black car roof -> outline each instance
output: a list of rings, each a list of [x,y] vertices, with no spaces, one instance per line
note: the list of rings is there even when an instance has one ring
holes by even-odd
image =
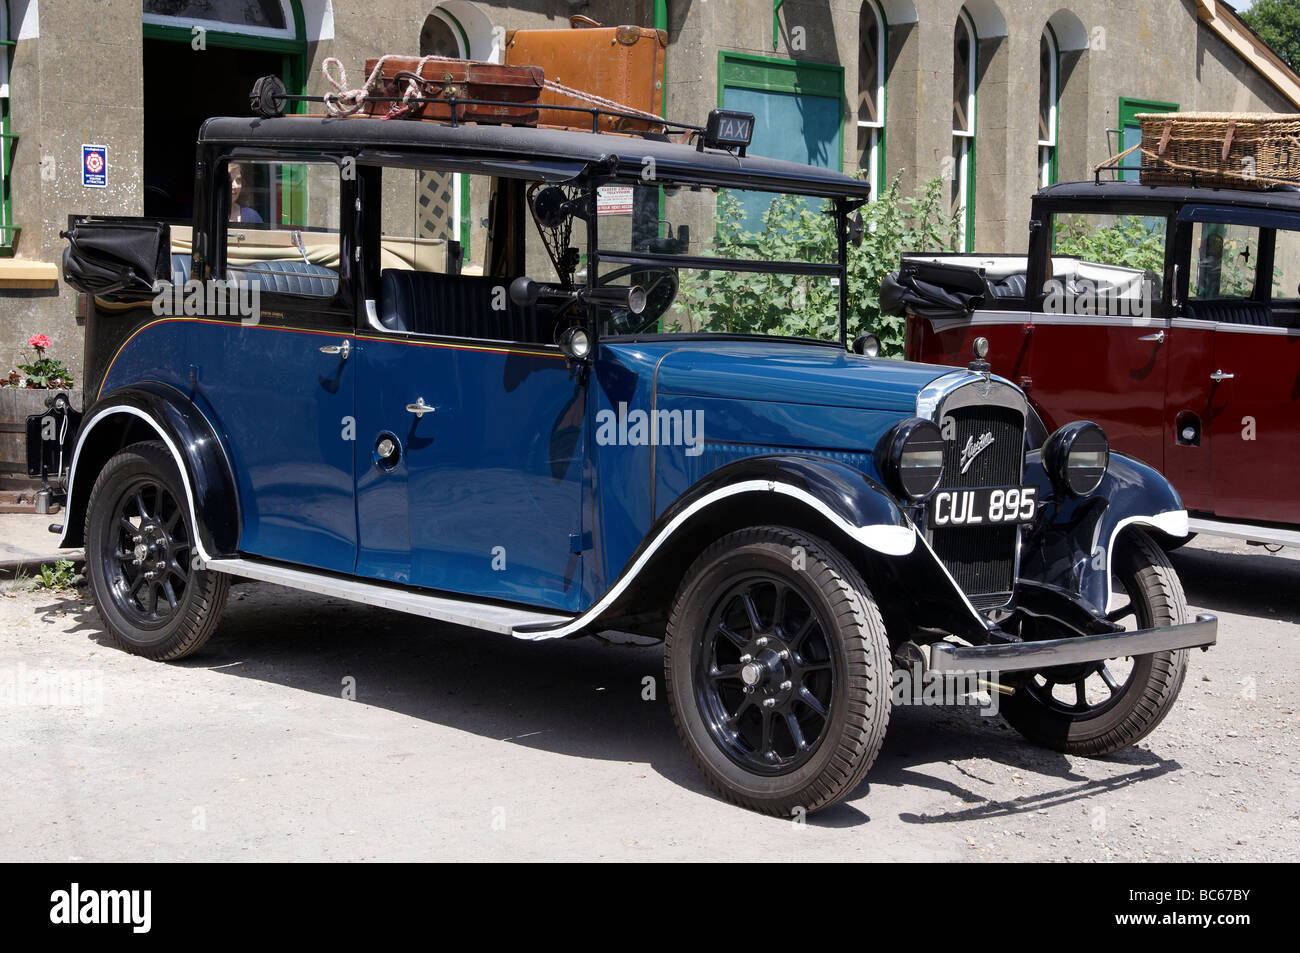
[[[387,150],[411,153],[445,149],[457,155],[520,161],[533,159],[587,163],[617,155],[619,175],[641,178],[653,158],[655,177],[714,185],[746,185],[773,191],[790,191],[830,197],[869,198],[870,184],[833,170],[758,156],[740,157],[718,150],[699,151],[693,146],[646,138],[555,129],[485,125],[453,125],[435,122],[365,118],[285,117],[271,119],[220,117],[207,120],[200,129],[199,143],[345,151]]]
[[[1086,181],[1066,183],[1050,186],[1038,192],[1035,198],[1057,201],[1109,201],[1162,202],[1180,205],[1189,204],[1221,204],[1252,208],[1300,211],[1300,190],[1287,187],[1278,187],[1266,191],[1184,186],[1152,185],[1123,181]]]

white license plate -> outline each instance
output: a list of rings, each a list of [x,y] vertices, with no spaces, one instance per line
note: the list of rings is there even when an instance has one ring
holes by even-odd
[[[929,501],[929,524],[932,528],[962,526],[1019,524],[1033,521],[1037,510],[1037,487],[999,487],[1001,488],[951,489],[938,491]]]

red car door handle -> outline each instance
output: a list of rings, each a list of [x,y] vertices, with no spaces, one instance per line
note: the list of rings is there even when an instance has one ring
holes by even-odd
[[[1211,380],[1217,383],[1226,380],[1230,380],[1235,378],[1235,375],[1231,373],[1225,373],[1221,370],[1217,370],[1214,374],[1210,375]]]

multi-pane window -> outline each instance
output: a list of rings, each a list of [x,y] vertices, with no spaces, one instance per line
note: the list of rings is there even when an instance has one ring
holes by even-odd
[[[1054,34],[1050,26],[1044,30],[1040,40],[1040,86],[1038,120],[1038,143],[1039,187],[1046,187],[1055,183],[1060,84],[1059,69],[1060,60],[1059,48]]]
[[[976,132],[976,97],[978,42],[972,19],[963,6],[956,23],[954,37],[953,107],[953,146],[950,197],[951,211],[958,221],[959,249],[972,250],[973,238],[973,220],[971,205],[974,190],[973,186]]]
[[[875,0],[864,0],[861,9],[859,25],[859,70],[857,111],[858,143],[858,164],[872,185],[872,199],[877,198],[884,181],[885,90],[886,76],[886,26],[883,14]]]

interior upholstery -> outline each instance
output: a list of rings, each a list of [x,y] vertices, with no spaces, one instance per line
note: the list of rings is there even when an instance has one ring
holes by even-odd
[[[454,275],[398,269],[386,269],[381,272],[380,322],[390,330],[426,334],[545,344],[553,343],[550,327],[543,328],[536,307],[520,307],[508,298],[509,278]]]
[[[1027,275],[1019,273],[1014,273],[999,281],[989,283],[990,290],[993,296],[998,298],[1009,297],[1025,297],[1027,288]]]
[[[1271,308],[1267,305],[1259,302],[1240,300],[1224,300],[1222,301],[1189,301],[1186,305],[1186,316],[1193,319],[1232,324],[1256,326],[1273,326],[1274,322]]]
[[[255,262],[248,265],[228,268],[228,273],[231,278],[258,284],[262,292],[293,294],[322,297],[334,297],[338,286],[338,275],[334,269],[300,260],[277,260]]]

